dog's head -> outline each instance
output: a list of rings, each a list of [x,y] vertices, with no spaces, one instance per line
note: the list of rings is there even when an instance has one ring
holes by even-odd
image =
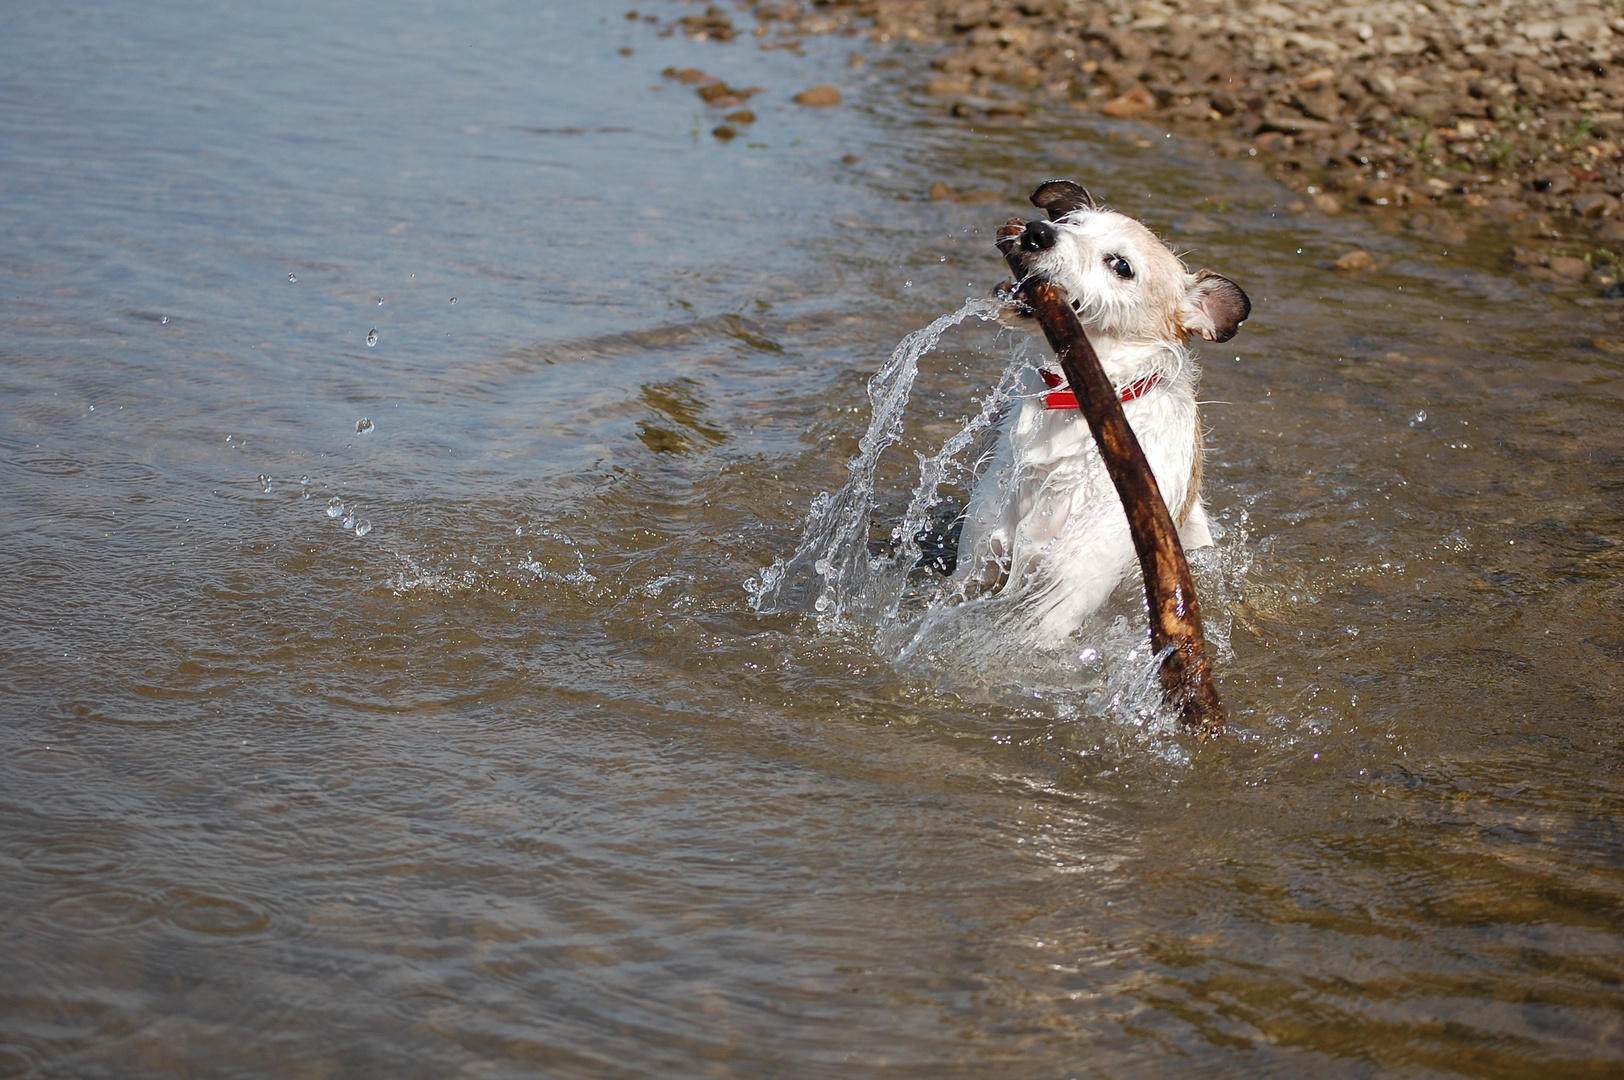
[[[1136,220],[1099,206],[1087,190],[1069,181],[1049,181],[1033,192],[1032,203],[1047,212],[1048,220],[1012,220],[999,230],[1001,248],[1013,248],[1011,263],[1018,266],[1022,277],[1039,277],[1063,289],[1086,329],[1127,341],[1183,341],[1194,335],[1216,343],[1230,340],[1251,312],[1249,298],[1233,281],[1206,269],[1193,273],[1150,230]]]

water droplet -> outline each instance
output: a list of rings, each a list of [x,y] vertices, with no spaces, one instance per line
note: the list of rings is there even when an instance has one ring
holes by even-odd
[[[357,520],[353,510],[347,510],[341,520],[342,527],[348,530],[352,528]]]
[[[514,531],[516,536],[523,536],[523,527],[516,527]]]
[[[375,425],[369,418],[362,418],[355,423],[355,432],[358,434],[367,434],[373,432]]]
[[[1083,662],[1089,664],[1097,662],[1100,654],[1094,647],[1087,647],[1079,655],[1079,659]]]
[[[912,288],[913,284],[912,280],[906,280],[903,288]]]
[[[823,576],[828,576],[832,570],[832,565],[828,559],[819,559],[814,565],[814,570],[819,574]]]
[[[272,477],[266,474],[259,474],[258,481],[261,486],[263,491],[267,493],[271,490]]]
[[[385,300],[381,297],[376,300],[376,305],[380,307],[384,306]]]
[[[369,520],[365,519],[360,519],[354,522],[354,532],[357,537],[364,537],[372,531],[372,527]]]
[[[939,257],[939,262],[944,263],[947,261],[945,255]]]
[[[310,481],[310,477],[307,475],[301,475],[300,482],[301,486],[305,486],[309,485]]]
[[[345,509],[343,501],[336,496],[329,499],[326,510],[327,514],[330,518],[338,518],[343,514]]]
[[[298,279],[294,273],[288,273],[288,281],[291,283],[296,283]]]
[[[449,303],[454,304],[458,303],[458,298],[454,296],[450,298]]]
[[[1418,410],[1410,421],[1410,425],[1413,426],[1426,422],[1428,418],[1428,413],[1424,410]]]
[[[366,346],[373,347],[378,343],[379,335],[377,328],[372,328],[368,333],[366,339]]]
[[[815,610],[819,612],[823,612],[827,610],[830,605],[830,599],[826,596],[820,596],[817,600],[814,605]]]
[[[163,316],[160,320],[160,325],[168,325],[170,321],[168,316]]]

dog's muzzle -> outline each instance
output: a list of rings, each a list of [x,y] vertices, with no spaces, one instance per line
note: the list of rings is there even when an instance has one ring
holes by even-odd
[[[1058,235],[1053,225],[1044,220],[1038,219],[1026,222],[1020,237],[1020,246],[1024,251],[1033,252],[1051,248],[1057,243]]]

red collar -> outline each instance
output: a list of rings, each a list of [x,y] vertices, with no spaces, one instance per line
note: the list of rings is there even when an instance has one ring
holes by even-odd
[[[1120,400],[1125,403],[1143,396],[1158,386],[1161,382],[1159,374],[1153,374],[1120,387]],[[1069,390],[1057,390],[1045,396],[1046,409],[1078,409],[1079,404],[1074,392]],[[1047,385],[1052,388],[1059,387],[1064,380],[1061,375],[1047,370],[1040,369],[1040,373]]]

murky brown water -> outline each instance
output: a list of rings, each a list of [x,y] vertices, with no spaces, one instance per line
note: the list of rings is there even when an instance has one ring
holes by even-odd
[[[842,38],[794,56],[670,39],[572,8],[265,10],[171,6],[150,11],[15,9],[0,17],[0,611],[0,1076],[1611,1076],[1624,1068],[1624,910],[1619,723],[1624,391],[1615,312],[1506,279],[1494,236],[1458,252],[1360,220],[1292,218],[1257,170],[1164,138],[1145,147],[1065,118],[971,134],[898,101],[908,68],[847,72]],[[1201,749],[1104,712],[893,668],[859,629],[821,633],[810,616],[754,614],[742,584],[796,545],[812,497],[838,487],[868,418],[863,386],[897,341],[1001,276],[989,236],[1022,191],[1056,173],[1079,178],[1245,284],[1257,307],[1241,338],[1207,354],[1208,501],[1229,531],[1206,586],[1233,614],[1221,685],[1235,736]],[[1010,345],[972,324],[925,359],[882,511],[906,504],[914,452],[931,454],[997,381]],[[669,62],[768,87],[749,138],[713,143],[687,89],[652,89]],[[1005,204],[954,206],[920,199],[932,180],[1011,193]],[[788,93],[839,78],[850,107],[803,114]],[[1328,262],[1355,244],[1388,261],[1370,276],[1337,275]]]

